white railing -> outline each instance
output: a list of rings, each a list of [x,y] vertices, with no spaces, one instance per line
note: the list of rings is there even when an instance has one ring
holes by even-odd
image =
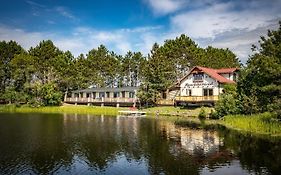
[[[120,98],[122,97],[114,98],[89,98],[91,97],[87,98],[81,98],[75,97],[77,98],[66,98],[65,102],[84,103],[88,103],[103,102],[118,103],[118,102],[121,103],[133,103],[135,102],[135,98]]]

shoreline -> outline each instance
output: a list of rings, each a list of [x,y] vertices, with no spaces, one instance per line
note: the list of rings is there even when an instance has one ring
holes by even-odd
[[[240,115],[226,116],[221,120],[206,119],[200,120],[198,116],[200,108],[189,109],[185,109],[170,107],[153,107],[151,108],[140,110],[146,112],[148,118],[154,118],[162,120],[167,120],[173,122],[177,125],[185,127],[196,127],[204,129],[208,128],[212,128],[213,126],[220,125],[230,129],[236,130],[240,132],[244,132],[250,134],[266,136],[275,137],[281,137],[281,122],[271,120],[271,113],[266,113],[250,116]],[[54,113],[61,114],[65,113],[70,114],[86,114],[99,115],[118,116],[118,111],[125,110],[132,110],[132,108],[126,107],[118,107],[120,108],[112,107],[86,106],[79,106],[71,105],[48,107],[31,107],[23,106],[17,107],[14,105],[0,105],[0,113]],[[203,108],[209,112],[212,108]]]

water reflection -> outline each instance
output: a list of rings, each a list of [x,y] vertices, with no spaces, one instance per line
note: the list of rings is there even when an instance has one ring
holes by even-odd
[[[142,118],[132,118],[83,115],[79,115],[13,114],[0,114],[0,150],[1,154],[0,159],[0,174],[50,174],[54,173],[63,174],[173,174],[207,174],[211,173],[220,174],[277,174],[281,169],[280,164],[281,160],[280,151],[280,140],[273,141],[242,135],[239,133],[227,130],[221,129],[214,131],[199,130],[179,127],[170,122],[158,120]]]

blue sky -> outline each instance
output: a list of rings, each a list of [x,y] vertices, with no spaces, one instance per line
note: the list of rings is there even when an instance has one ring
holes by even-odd
[[[61,50],[69,50],[76,56],[82,53],[86,54],[90,49],[95,48],[102,44],[106,45],[110,49],[120,54],[124,54],[129,50],[136,51],[140,51],[146,54],[150,51],[152,44],[156,42],[161,44],[167,39],[171,39],[183,33],[190,37],[202,47],[211,46],[222,48],[230,48],[244,63],[250,53],[251,45],[257,43],[260,35],[265,35],[268,29],[276,29],[278,26],[278,20],[281,20],[281,0],[217,0],[64,0],[2,0],[0,8],[0,40],[15,40],[27,49],[35,46],[43,39],[51,39]]]

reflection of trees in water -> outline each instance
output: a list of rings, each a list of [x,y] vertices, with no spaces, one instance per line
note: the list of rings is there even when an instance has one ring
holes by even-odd
[[[21,173],[28,174],[32,173],[41,174],[47,174],[52,172],[64,165],[65,166],[70,165],[72,156],[69,150],[68,145],[63,142],[61,118],[57,116],[39,115],[26,116],[23,114],[19,114],[15,115],[9,114],[8,118],[9,124],[5,129],[4,125],[0,125],[1,133],[5,133],[4,135],[0,135],[1,140],[5,139],[8,144],[3,148],[2,142],[0,148],[1,152],[0,161],[0,165],[3,166],[0,170],[0,174],[14,174]],[[17,116],[22,115],[24,116]],[[4,129],[5,131],[1,130]]]
[[[279,172],[281,159],[280,152],[280,143],[243,135],[229,130],[209,131],[198,129],[199,130],[177,127],[171,123],[152,119],[104,117],[65,115],[66,116],[43,115],[39,114],[32,117],[22,118],[17,117],[13,120],[11,116],[8,117],[10,123],[8,127],[0,123],[0,137],[1,141],[0,148],[1,152],[0,161],[0,174],[15,174],[19,172],[32,173],[47,174],[55,172],[63,172],[67,171],[72,172],[86,171],[99,172],[107,170],[117,163],[120,163],[119,159],[129,162],[145,164],[144,168],[148,168],[151,174],[199,174],[202,167],[207,167],[214,170],[219,167],[226,165],[236,158],[232,153],[234,152],[239,158],[243,167],[249,170],[253,170],[258,173],[262,173],[265,166],[273,175]],[[15,143],[10,146],[9,143]],[[74,169],[81,166],[80,169]]]
[[[265,171],[271,174],[280,174],[281,168],[281,138],[260,138],[253,136],[249,134],[242,134],[236,131],[226,129],[222,129],[220,134],[224,139],[225,147],[232,150],[238,157],[243,168],[248,170],[251,172],[253,171],[259,174],[265,174]]]

